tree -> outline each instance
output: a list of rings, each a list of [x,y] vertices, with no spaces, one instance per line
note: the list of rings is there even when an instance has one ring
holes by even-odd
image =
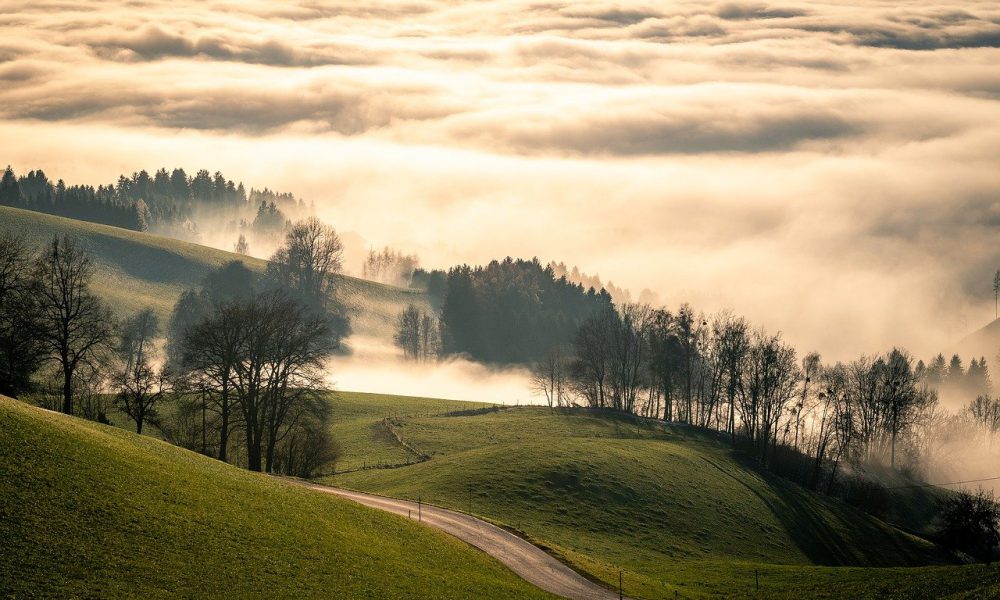
[[[1000,317],[1000,270],[997,270],[994,276],[993,283],[993,289],[995,296],[995,319]]]
[[[398,318],[397,329],[394,338],[396,345],[402,349],[405,357],[415,359],[419,358],[420,345],[421,313],[415,305],[410,304],[401,312]]]
[[[779,421],[787,404],[794,395],[799,372],[796,362],[794,349],[782,342],[780,335],[768,335],[761,329],[752,334],[751,341],[746,357],[739,397],[739,411],[744,430],[758,460],[763,464],[767,463],[769,446],[776,446]]]
[[[795,418],[795,430],[793,447],[798,450],[799,444],[799,434],[802,421],[802,414],[806,407],[806,403],[808,399],[809,387],[813,380],[817,375],[821,366],[821,356],[817,353],[813,352],[806,355],[802,361],[802,394],[799,401],[796,405],[794,410]]]
[[[228,460],[229,440],[233,425],[234,401],[232,380],[233,370],[238,359],[245,329],[237,320],[242,317],[238,307],[252,298],[257,282],[254,274],[240,261],[231,261],[206,275],[199,289],[185,291],[178,300],[172,313],[167,348],[177,384],[200,395],[202,418],[202,451],[207,453],[208,441],[206,410],[218,415],[218,435],[217,458],[224,461]]]
[[[90,292],[89,285],[94,272],[94,267],[88,255],[68,236],[56,236],[46,250],[39,255],[34,266],[35,291],[40,304],[40,318],[39,339],[52,359],[58,362],[63,380],[62,409],[65,414],[73,414],[73,378],[81,365],[96,358],[99,353],[107,347],[113,336],[111,312]]]
[[[992,448],[993,440],[998,432],[1000,432],[1000,398],[992,398],[987,395],[981,395],[971,402],[966,409],[976,425],[982,429],[988,441],[989,446]]]
[[[381,251],[370,250],[362,267],[362,275],[367,279],[400,286],[407,286],[411,284],[413,275],[418,266],[419,262],[417,255],[406,255],[399,251],[386,247]]]
[[[903,350],[896,348],[891,351],[886,359],[877,363],[875,367],[881,371],[881,386],[882,398],[880,402],[887,414],[887,426],[890,437],[890,465],[895,469],[897,439],[901,431],[911,425],[924,407],[936,401],[936,393],[925,386],[920,386],[918,378],[912,368],[912,358]]]
[[[612,330],[618,326],[619,317],[613,306],[609,305],[595,313],[581,324],[573,340],[574,360],[571,368],[577,393],[585,398],[592,407],[613,407],[611,387],[613,350],[611,346]]]
[[[439,335],[440,327],[436,319],[411,303],[398,315],[396,330],[394,334],[394,343],[403,350],[404,357],[414,360],[429,360],[439,355],[441,345]]]
[[[568,387],[568,364],[563,350],[557,346],[549,350],[543,358],[533,364],[531,370],[531,383],[533,390],[544,396],[549,407],[561,406],[565,404]]]
[[[44,353],[36,335],[39,324],[39,308],[36,295],[32,291],[31,265],[32,255],[23,235],[4,231],[0,235],[0,393],[15,396],[31,388],[31,378],[40,366]]]
[[[244,256],[249,254],[249,246],[247,241],[245,235],[241,233],[236,244],[234,248],[235,253],[239,254]]]
[[[943,504],[940,516],[941,524],[939,530],[940,541],[946,546],[966,552],[985,562],[990,562],[995,549],[1000,542],[1000,529],[997,524],[1000,519],[1000,508],[995,499],[993,492],[980,489],[974,494],[963,491],[948,497]]]
[[[134,421],[137,433],[141,434],[145,423],[156,418],[156,407],[163,398],[168,389],[166,372],[162,369],[155,369],[151,363],[154,353],[154,342],[159,333],[159,321],[152,309],[148,307],[125,321],[122,325],[116,350],[118,369],[113,381],[117,391],[115,399],[117,407]]]
[[[266,273],[269,278],[282,287],[296,294],[309,306],[324,310],[329,306],[334,285],[333,275],[340,272],[342,265],[343,245],[335,230],[313,217],[296,223],[287,233],[284,242],[272,256],[268,264]]]

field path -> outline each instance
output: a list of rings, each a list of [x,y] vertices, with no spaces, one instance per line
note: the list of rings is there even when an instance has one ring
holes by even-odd
[[[478,548],[502,562],[518,575],[530,583],[550,593],[575,600],[618,600],[618,594],[587,579],[532,544],[505,530],[469,515],[432,506],[422,505],[419,509],[419,517],[422,523],[437,528]],[[302,483],[307,487],[318,491],[343,497],[364,505],[418,520],[418,504],[413,502],[314,484]]]

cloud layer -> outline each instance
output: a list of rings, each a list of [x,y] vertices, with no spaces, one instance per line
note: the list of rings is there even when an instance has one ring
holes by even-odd
[[[0,26],[0,132],[7,161],[20,170],[41,167],[57,177],[97,184],[124,172],[164,165],[219,169],[252,185],[285,188],[316,202],[328,220],[371,241],[419,252],[430,267],[513,254],[563,260],[637,290],[651,287],[672,305],[688,299],[709,311],[730,307],[836,359],[901,343],[922,354],[942,349],[992,316],[991,274],[1000,264],[995,242],[1000,224],[1000,71],[1000,2],[660,2],[447,1],[319,2],[147,2],[122,8],[120,3],[70,0],[55,2],[0,2],[7,17]]]

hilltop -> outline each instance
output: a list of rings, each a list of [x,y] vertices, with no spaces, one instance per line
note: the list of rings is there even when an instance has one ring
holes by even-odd
[[[254,474],[147,437],[39,409],[0,396],[0,490],[0,574],[1,597],[318,597],[415,599],[430,598],[550,598],[484,554],[444,534],[409,521],[259,474]]]
[[[25,233],[32,244],[39,246],[49,242],[54,235],[67,234],[79,239],[98,267],[93,283],[93,290],[120,314],[128,314],[149,306],[166,322],[176,300],[185,289],[196,286],[209,271],[231,260],[242,260],[250,269],[262,272],[267,262],[262,260],[161,236],[8,207],[0,206],[0,227]],[[389,339],[397,316],[411,302],[430,311],[427,295],[423,291],[400,288],[344,275],[337,275],[337,300],[348,311],[353,333]]]

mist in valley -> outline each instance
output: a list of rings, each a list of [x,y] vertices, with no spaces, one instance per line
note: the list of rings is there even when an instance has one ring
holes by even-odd
[[[525,367],[491,367],[460,356],[444,357],[434,361],[418,362],[406,359],[399,348],[384,338],[353,335],[345,341],[349,353],[330,359],[328,380],[334,389],[375,393],[460,400],[507,405],[541,404],[545,401],[531,392],[529,373]]]

